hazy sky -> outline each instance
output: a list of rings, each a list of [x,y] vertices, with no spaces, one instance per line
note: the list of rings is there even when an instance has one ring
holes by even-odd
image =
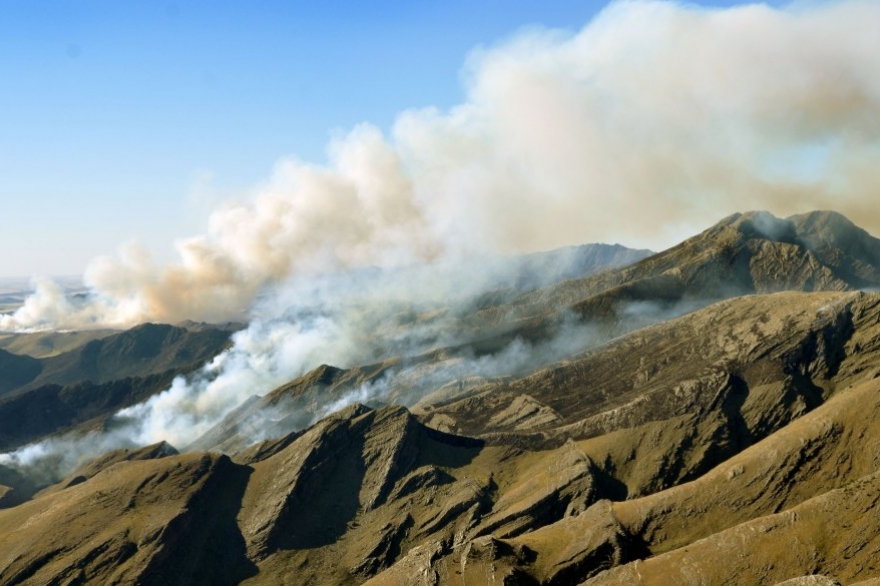
[[[220,200],[241,195],[269,178],[278,159],[292,155],[306,161],[323,162],[327,140],[366,120],[385,131],[403,109],[434,106],[444,111],[464,100],[460,72],[472,49],[501,42],[524,27],[541,26],[576,32],[604,6],[604,2],[507,0],[394,2],[196,1],[181,2],[0,0],[0,267],[0,276],[79,274],[95,255],[113,253],[119,244],[135,238],[160,258],[171,257],[173,238],[203,232],[207,212]]]

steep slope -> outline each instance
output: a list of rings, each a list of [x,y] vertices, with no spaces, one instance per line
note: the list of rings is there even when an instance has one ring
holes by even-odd
[[[0,399],[0,451],[8,451],[53,434],[65,432],[79,427],[81,431],[102,430],[106,420],[121,409],[144,401],[158,392],[168,388],[179,373],[173,370],[164,373],[134,378],[128,377],[100,384],[88,381],[66,386],[48,385],[25,392],[20,392]],[[197,363],[190,368],[201,366]]]
[[[628,266],[579,279],[573,279],[507,300],[503,307],[484,307],[471,320],[488,328],[510,318],[511,312],[520,319],[534,318],[552,311],[573,310],[585,318],[607,322],[613,333],[647,325],[718,300],[746,294],[791,290],[808,291],[832,291],[855,290],[880,286],[880,241],[835,212],[814,212],[780,220],[765,211],[731,215],[714,226],[670,249]]]
[[[401,407],[375,411],[356,405],[327,418],[305,432],[255,446],[233,458],[194,455],[176,456],[161,446],[137,452],[118,452],[96,461],[23,505],[0,512],[0,527],[19,527],[0,536],[0,581],[25,584],[82,579],[88,583],[185,583],[194,576],[207,583],[235,583],[249,575],[244,583],[355,584],[391,565],[401,554],[427,542],[445,551],[491,509],[490,524],[513,535],[527,530],[538,516],[553,519],[586,507],[595,492],[591,461],[570,447],[547,453],[559,462],[547,469],[544,457],[509,447],[486,447],[478,441],[446,435],[424,427]]]
[[[738,394],[744,400],[751,389],[779,381],[778,393],[791,393],[791,408],[802,412],[819,403],[830,390],[826,379],[836,374],[843,356],[838,354],[852,335],[854,306],[867,313],[875,314],[876,297],[863,294],[818,294],[784,293],[728,300],[669,322],[646,328],[521,379],[491,383],[471,389],[465,398],[437,403],[429,394],[421,410],[429,423],[466,434],[523,433],[549,442],[559,437],[584,437],[606,433],[631,422],[662,418],[695,404],[699,397],[735,401]],[[543,405],[558,416],[545,421],[514,414],[526,397],[532,406]],[[745,432],[762,434],[759,415]],[[796,371],[806,360],[811,366],[804,372]],[[540,411],[531,410],[530,416],[540,415]]]
[[[71,350],[42,358],[13,354],[0,348],[0,395],[21,392],[52,384],[62,386],[88,381],[99,384],[128,377],[142,377],[174,370],[182,370],[213,357],[228,344],[233,325],[226,327],[203,327],[190,329],[163,324],[144,324],[123,332],[75,338],[86,340]],[[18,339],[38,336],[36,341],[20,342],[26,346],[53,339],[46,334],[17,334]]]
[[[39,375],[43,368],[43,364],[38,360],[29,356],[13,354],[4,350],[0,350],[0,396],[23,386],[34,380]]]
[[[31,389],[51,384],[64,386],[88,380],[98,384],[128,377],[141,377],[184,368],[210,359],[227,345],[231,331],[219,328],[192,331],[182,327],[147,323],[123,332],[88,342],[79,348],[43,360],[43,371],[24,388]]]
[[[34,480],[15,469],[0,465],[0,509],[14,506],[27,500],[37,491],[37,485]]]
[[[647,497],[614,505],[615,516],[628,533],[640,535],[657,556],[638,565],[643,582],[623,578],[634,568],[623,568],[595,581],[599,584],[661,583],[676,576],[676,568],[688,567],[691,581],[699,579],[706,583],[720,583],[724,578],[722,571],[753,583],[771,583],[809,572],[824,573],[850,584],[857,576],[880,575],[880,564],[872,563],[880,553],[880,544],[870,511],[877,501],[880,440],[880,402],[878,398],[880,382],[872,380],[837,395],[821,407],[694,482]],[[724,569],[699,561],[707,550],[725,551],[730,562]],[[736,559],[749,558],[749,566],[737,565]],[[765,535],[759,538],[742,538],[752,534]]]
[[[816,212],[793,216],[789,219],[793,224],[800,241],[804,243],[816,258],[849,283],[866,288],[875,288],[880,280],[880,272],[877,265],[880,260],[880,241],[842,215],[834,212]]]
[[[330,398],[343,397],[355,391],[362,385],[379,379],[394,362],[387,364],[352,368],[346,370],[324,365],[278,388],[262,397],[255,396],[230,414],[217,426],[187,448],[198,450],[217,450],[230,453],[242,450],[259,439],[281,437],[295,431],[303,429],[334,410]]]
[[[119,410],[143,401],[170,385],[175,376],[194,370],[228,346],[232,330],[215,327],[203,327],[193,330],[167,325],[145,324],[127,331],[91,341],[72,351],[41,360],[8,354],[0,349],[0,380],[9,387],[5,395],[0,395],[0,451],[6,451],[55,433],[66,431],[81,425],[100,429],[104,420]]]
[[[849,346],[858,352],[844,360],[839,371],[842,387],[829,401],[690,482],[622,502],[599,501],[584,512],[541,527],[520,536],[471,536],[451,551],[427,557],[415,550],[368,584],[421,584],[423,575],[433,576],[429,583],[479,583],[479,577],[491,576],[511,583],[570,584],[591,578],[585,584],[770,584],[817,572],[838,578],[844,585],[880,575],[878,521],[870,512],[877,502],[878,450],[880,446],[880,387],[875,370],[864,371],[861,343],[876,336],[880,327],[874,299],[867,307],[853,306],[858,326]],[[700,425],[699,420],[674,418],[576,442],[586,456],[631,483],[634,468],[663,469],[679,449],[708,450],[716,440],[712,433],[690,434],[690,442],[671,442],[685,430]],[[758,396],[768,411],[786,398],[777,394],[774,402]],[[870,352],[870,361],[877,365],[877,347]],[[626,456],[614,464],[615,452]],[[631,441],[637,435],[647,440]]]
[[[140,448],[127,448],[110,451],[86,463],[57,484],[50,486],[39,492],[36,496],[42,496],[54,493],[86,481],[115,464],[122,462],[157,459],[180,454],[176,449],[165,441]]]

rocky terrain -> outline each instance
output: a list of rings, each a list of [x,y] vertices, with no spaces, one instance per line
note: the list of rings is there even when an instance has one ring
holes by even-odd
[[[575,262],[582,249],[543,278],[532,277],[474,299],[465,310],[448,308],[393,322],[379,336],[431,320],[457,332],[461,343],[345,368],[326,365],[241,405],[191,446],[156,445],[104,453],[47,486],[13,466],[0,466],[0,584],[425,584],[864,585],[880,584],[880,401],[880,292],[880,241],[833,212],[819,212],[781,219],[760,212],[732,216],[668,251],[609,264],[602,272]],[[195,368],[226,345],[230,330],[148,326],[95,340],[48,358],[0,352],[0,438],[8,448],[64,430],[100,427],[117,408],[150,396],[174,375]],[[516,339],[536,350],[563,337],[569,350],[489,377],[448,368],[496,353]],[[385,392],[364,404],[356,390],[381,385]],[[522,261],[525,275],[547,259]]]

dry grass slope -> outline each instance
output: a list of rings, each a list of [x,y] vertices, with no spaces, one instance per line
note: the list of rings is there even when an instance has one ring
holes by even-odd
[[[782,220],[760,212],[732,216],[686,243],[632,265],[531,290],[502,291],[484,298],[471,314],[452,316],[460,331],[481,333],[474,344],[488,352],[519,334],[533,340],[551,334],[563,314],[572,310],[601,324],[603,333],[591,349],[525,375],[493,380],[475,378],[431,390],[413,409],[353,405],[323,418],[326,405],[406,362],[426,371],[459,355],[458,347],[346,369],[324,366],[240,407],[192,448],[225,450],[231,457],[199,452],[180,454],[166,444],[107,454],[27,500],[14,471],[0,468],[0,502],[17,505],[0,511],[0,584],[171,584],[572,585],[690,585],[869,586],[880,583],[880,339],[880,294],[855,291],[880,284],[880,242],[834,213],[813,213]],[[138,356],[153,346],[122,345]],[[254,430],[267,438],[250,446]]]

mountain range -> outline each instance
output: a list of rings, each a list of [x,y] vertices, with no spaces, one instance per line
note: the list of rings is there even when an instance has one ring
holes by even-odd
[[[397,314],[374,333],[395,340],[416,328],[456,333],[408,353],[389,352],[361,365],[322,365],[240,405],[190,445],[160,443],[95,454],[62,477],[37,476],[25,466],[0,459],[0,584],[411,584],[600,585],[657,584],[880,585],[880,387],[880,241],[835,212],[816,212],[784,218],[754,211],[732,216],[660,254],[594,245],[514,259],[515,278],[455,306],[440,304],[429,312]],[[235,326],[143,325],[124,332],[106,333],[53,354],[0,352],[0,450],[11,451],[38,441],[109,429],[117,410],[142,402],[229,348]],[[14,348],[34,346],[22,338]]]

